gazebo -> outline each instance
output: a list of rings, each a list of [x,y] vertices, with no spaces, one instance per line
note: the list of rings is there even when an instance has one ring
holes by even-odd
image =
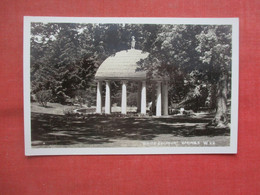
[[[105,82],[106,89],[105,98],[105,114],[111,114],[111,92],[110,81],[121,81],[122,86],[121,109],[121,114],[127,114],[127,82],[138,82],[137,103],[137,109],[141,114],[146,115],[147,108],[146,95],[146,87],[147,75],[146,71],[142,71],[138,70],[138,63],[139,61],[148,57],[149,53],[145,53],[140,50],[135,49],[135,41],[132,36],[131,50],[124,50],[120,51],[109,57],[102,63],[96,73],[95,78],[97,82],[96,113],[102,113],[102,82]],[[157,83],[156,104],[156,116],[168,115],[168,79],[158,78],[153,80]]]

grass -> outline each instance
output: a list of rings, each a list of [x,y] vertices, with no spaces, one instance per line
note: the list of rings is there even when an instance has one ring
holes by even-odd
[[[145,117],[129,116],[120,117],[116,115],[89,115],[85,117],[68,117],[62,114],[63,107],[56,105],[50,105],[52,108],[46,108],[45,112],[42,112],[42,109],[37,110],[37,105],[34,105],[34,109],[32,109],[31,122],[32,146],[35,147],[120,147],[125,146],[130,147],[153,146],[170,146],[204,146],[206,141],[211,144],[209,146],[229,146],[230,130],[228,129],[210,129],[206,127],[208,123],[214,116],[206,113],[191,117],[173,116],[159,118],[155,117]]]

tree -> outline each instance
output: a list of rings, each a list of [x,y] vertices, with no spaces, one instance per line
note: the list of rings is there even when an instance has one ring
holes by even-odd
[[[65,103],[67,99],[71,98],[75,95],[75,91],[80,89],[83,90],[89,88],[93,83],[93,79],[95,70],[98,66],[98,62],[97,58],[98,56],[100,61],[99,51],[95,50],[92,37],[88,35],[89,31],[93,30],[93,25],[69,24],[60,24],[50,23],[46,24],[40,23],[33,23],[32,26],[31,49],[31,69],[32,93],[35,93],[40,90],[51,90],[53,95],[53,101],[61,103]]]
[[[143,49],[150,53],[149,57],[140,64],[140,67],[148,71],[148,75],[150,79],[158,77],[166,77],[170,78],[169,92],[170,96],[170,101],[173,103],[177,101],[181,101],[190,91],[191,86],[187,85],[187,81],[190,72],[194,70],[199,64],[199,58],[195,50],[197,42],[195,37],[199,31],[200,33],[201,26],[191,25],[157,25],[155,31],[146,32],[143,34],[150,34],[152,39],[149,44],[145,45]]]
[[[204,73],[197,70],[193,70],[190,74],[189,73],[185,79],[185,86],[187,89],[186,93],[187,92],[185,96],[178,105],[179,107],[183,107],[186,109],[191,109],[195,111],[196,112],[201,108],[199,107],[204,107],[208,96],[209,90],[208,92],[207,86],[201,77],[205,76],[204,75]]]
[[[47,106],[47,102],[51,100],[51,91],[47,90],[40,90],[42,91],[38,91],[36,94],[36,99],[38,102],[40,104],[45,107]]]
[[[231,39],[232,37],[231,26],[225,25],[219,25],[217,26],[206,26],[200,34],[196,36],[199,42],[198,46],[196,49],[200,54],[200,60],[205,64],[209,66],[211,70],[208,75],[212,84],[217,86],[216,89],[217,94],[216,95],[216,113],[215,117],[212,122],[212,125],[219,127],[226,127],[228,122],[227,115],[227,105],[228,91],[230,91],[228,88],[228,81],[230,80],[231,72]]]
[[[210,98],[214,98],[216,96],[216,104],[210,104],[216,106],[216,115],[211,124],[220,127],[225,127],[227,124],[227,102],[228,94],[230,90],[227,84],[230,79],[231,65],[231,26],[223,25],[169,25],[161,25],[157,31],[157,35],[153,43],[143,49],[150,53],[149,57],[140,64],[140,68],[148,70],[150,78],[167,75],[170,79],[170,94],[176,94],[178,99],[186,99],[186,103],[193,99],[197,101],[197,96],[200,92],[200,86],[206,86]],[[185,84],[191,81],[189,76],[193,71],[197,71],[202,74],[197,78],[201,82],[194,83],[190,85]],[[205,95],[201,96],[205,99],[203,101],[205,104],[206,100]],[[217,94],[214,95],[214,90]]]

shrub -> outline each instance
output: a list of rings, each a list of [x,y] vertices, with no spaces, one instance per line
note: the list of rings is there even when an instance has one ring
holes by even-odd
[[[96,92],[94,91],[90,88],[89,89],[83,90],[76,90],[74,96],[74,102],[75,104],[79,104],[80,106],[85,105],[87,105],[87,107],[91,107],[91,105],[95,105],[96,97]]]
[[[127,97],[127,102],[128,106],[137,106],[137,93],[135,92],[131,93],[129,93]]]
[[[65,116],[77,116],[81,114],[74,112],[74,110],[76,109],[72,108],[66,108],[68,109],[64,109],[63,112]]]
[[[36,99],[39,104],[45,107],[47,106],[47,102],[49,102],[51,100],[52,94],[50,90],[40,90],[42,91],[38,91],[36,94]]]

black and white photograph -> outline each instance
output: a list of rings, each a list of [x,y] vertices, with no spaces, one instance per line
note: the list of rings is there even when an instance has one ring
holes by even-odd
[[[127,154],[207,154],[221,153],[225,154],[237,152],[238,95],[238,49],[238,18],[90,18],[56,17],[34,17],[26,16],[24,20],[24,112],[25,134],[25,155],[62,155]]]

